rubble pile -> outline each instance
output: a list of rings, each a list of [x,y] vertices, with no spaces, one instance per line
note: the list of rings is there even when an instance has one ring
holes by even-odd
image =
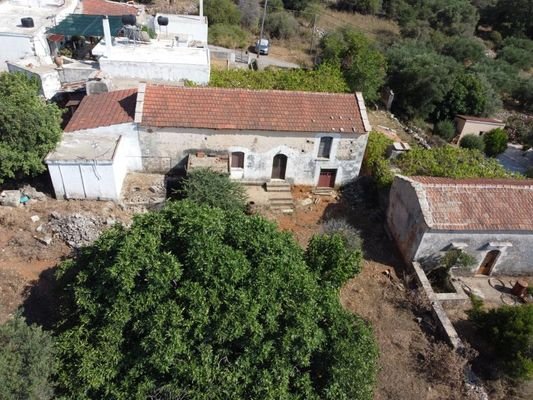
[[[77,213],[68,215],[62,215],[54,211],[50,216],[48,226],[55,236],[67,243],[70,247],[77,248],[90,244],[96,240],[106,225],[111,225],[116,222],[112,219],[107,220],[91,215],[86,215]]]

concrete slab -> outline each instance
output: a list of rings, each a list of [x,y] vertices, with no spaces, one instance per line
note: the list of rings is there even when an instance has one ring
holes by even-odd
[[[500,154],[497,158],[504,168],[511,172],[521,173],[525,173],[529,168],[533,168],[533,149],[524,152],[521,145],[509,144],[507,149],[504,153]]]

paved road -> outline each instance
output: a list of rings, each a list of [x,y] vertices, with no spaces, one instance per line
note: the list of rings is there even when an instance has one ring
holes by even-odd
[[[259,57],[258,62],[259,69],[263,69],[269,66],[275,66],[283,68],[299,68],[301,67],[297,64],[289,62],[269,56],[263,56],[263,55]],[[235,53],[240,54],[240,50],[234,51],[236,50],[224,48],[219,46],[209,45],[210,51],[220,53]],[[255,53],[249,52],[249,56],[254,59],[257,59],[257,55]]]
[[[504,168],[512,172],[525,173],[529,168],[533,168],[533,150],[529,150],[525,152],[522,151],[520,146],[509,144],[507,149],[504,153],[500,154],[497,158]]]

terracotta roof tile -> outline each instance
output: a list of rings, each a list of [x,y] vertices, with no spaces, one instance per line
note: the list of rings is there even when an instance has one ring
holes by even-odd
[[[91,95],[84,97],[75,113],[64,130],[66,132],[70,132],[80,130],[126,123],[134,121],[137,89],[129,89]]]
[[[137,15],[139,11],[137,7],[131,4],[122,3],[103,0],[83,0],[81,3],[83,12],[81,13],[88,15],[96,15],[119,16],[126,15],[130,14]]]
[[[339,94],[267,90],[261,91],[238,89],[206,88],[190,88],[148,85],[145,94],[142,121],[142,126],[248,130],[291,131],[296,132],[328,132],[361,133],[365,132],[360,111],[354,94]]]
[[[421,204],[426,222],[431,228],[441,230],[460,230],[533,231],[533,180],[489,179],[464,179],[458,180],[446,178],[428,177],[403,177],[414,186]]]

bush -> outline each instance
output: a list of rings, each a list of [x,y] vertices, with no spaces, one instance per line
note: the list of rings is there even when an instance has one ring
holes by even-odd
[[[514,38],[516,37],[511,37],[504,40],[501,49],[498,53],[498,58],[501,59],[518,68],[526,70],[533,66],[533,40]]]
[[[376,373],[377,350],[370,328],[358,317],[344,310],[339,301],[338,288],[320,283],[343,284],[340,280],[360,267],[360,253],[343,248],[343,239],[335,234],[314,241],[318,248],[326,241],[333,244],[338,253],[326,248],[334,258],[334,264],[307,264],[322,261],[312,248],[306,255],[289,232],[280,232],[275,224],[257,216],[232,213],[187,201],[168,202],[162,211],[137,215],[130,228],[115,227],[107,231],[91,247],[83,249],[80,256],[63,264],[59,273],[62,295],[62,322],[57,328],[60,368],[57,375],[60,398],[83,399],[136,399],[159,398],[162,389],[167,399],[371,399]]]
[[[434,127],[434,133],[442,138],[448,142],[452,140],[455,136],[456,134],[455,125],[452,121],[448,120],[444,120],[436,123]]]
[[[209,25],[223,24],[234,25],[239,25],[241,18],[241,14],[239,9],[237,5],[231,0],[204,0],[204,12],[208,20]]]
[[[194,202],[220,208],[226,211],[244,211],[246,204],[246,193],[244,188],[239,182],[230,180],[228,176],[208,169],[200,169],[190,172],[183,182],[183,187],[180,192],[184,197]]]
[[[533,167],[531,167],[526,171],[525,176],[530,179],[533,179]]]
[[[53,398],[53,387],[51,377],[55,370],[56,365],[52,337],[40,328],[34,325],[27,325],[23,317],[17,316],[0,326],[0,399],[39,399],[45,400]]]
[[[495,355],[497,356],[504,373],[514,378],[523,379],[528,379],[533,377],[533,304],[516,306],[504,306],[486,311],[477,308],[470,312],[470,318],[476,326],[479,333],[490,343],[494,346]]]
[[[483,137],[485,145],[485,152],[488,156],[493,157],[498,155],[502,153],[507,149],[508,137],[506,132],[502,128],[498,128],[485,133]]]
[[[483,137],[471,134],[464,136],[459,143],[461,148],[472,149],[477,150],[484,153],[485,145]]]
[[[402,173],[408,176],[430,176],[456,178],[520,178],[520,176],[508,173],[500,164],[497,160],[485,157],[484,154],[476,150],[472,150],[451,146],[435,147],[429,150],[418,147],[415,147],[410,151],[395,160],[396,165],[401,169]]]
[[[376,181],[378,187],[383,188],[390,187],[394,178],[394,174],[391,170],[391,166],[390,162],[386,157],[387,149],[393,142],[393,141],[381,133],[372,131],[374,132],[370,132],[364,158],[362,167],[364,173],[372,175]]]
[[[492,30],[489,34],[489,40],[492,41],[495,46],[498,47],[500,46],[503,40],[501,33],[495,30]]]
[[[246,46],[248,42],[248,36],[246,32],[237,25],[223,24],[214,24],[209,29],[209,43],[229,48],[242,48]]]
[[[284,11],[279,11],[268,14],[265,23],[265,30],[269,33],[270,37],[280,39],[286,39],[290,38],[294,36],[298,33],[298,28],[299,26],[297,21],[292,14]]]
[[[287,70],[269,69],[262,71],[244,70],[240,69],[230,70],[212,70],[209,85],[215,87],[237,88],[250,89],[260,89],[293,90],[337,93],[348,92],[349,88],[338,66],[330,64],[322,64],[313,70],[296,69],[292,70]]]

